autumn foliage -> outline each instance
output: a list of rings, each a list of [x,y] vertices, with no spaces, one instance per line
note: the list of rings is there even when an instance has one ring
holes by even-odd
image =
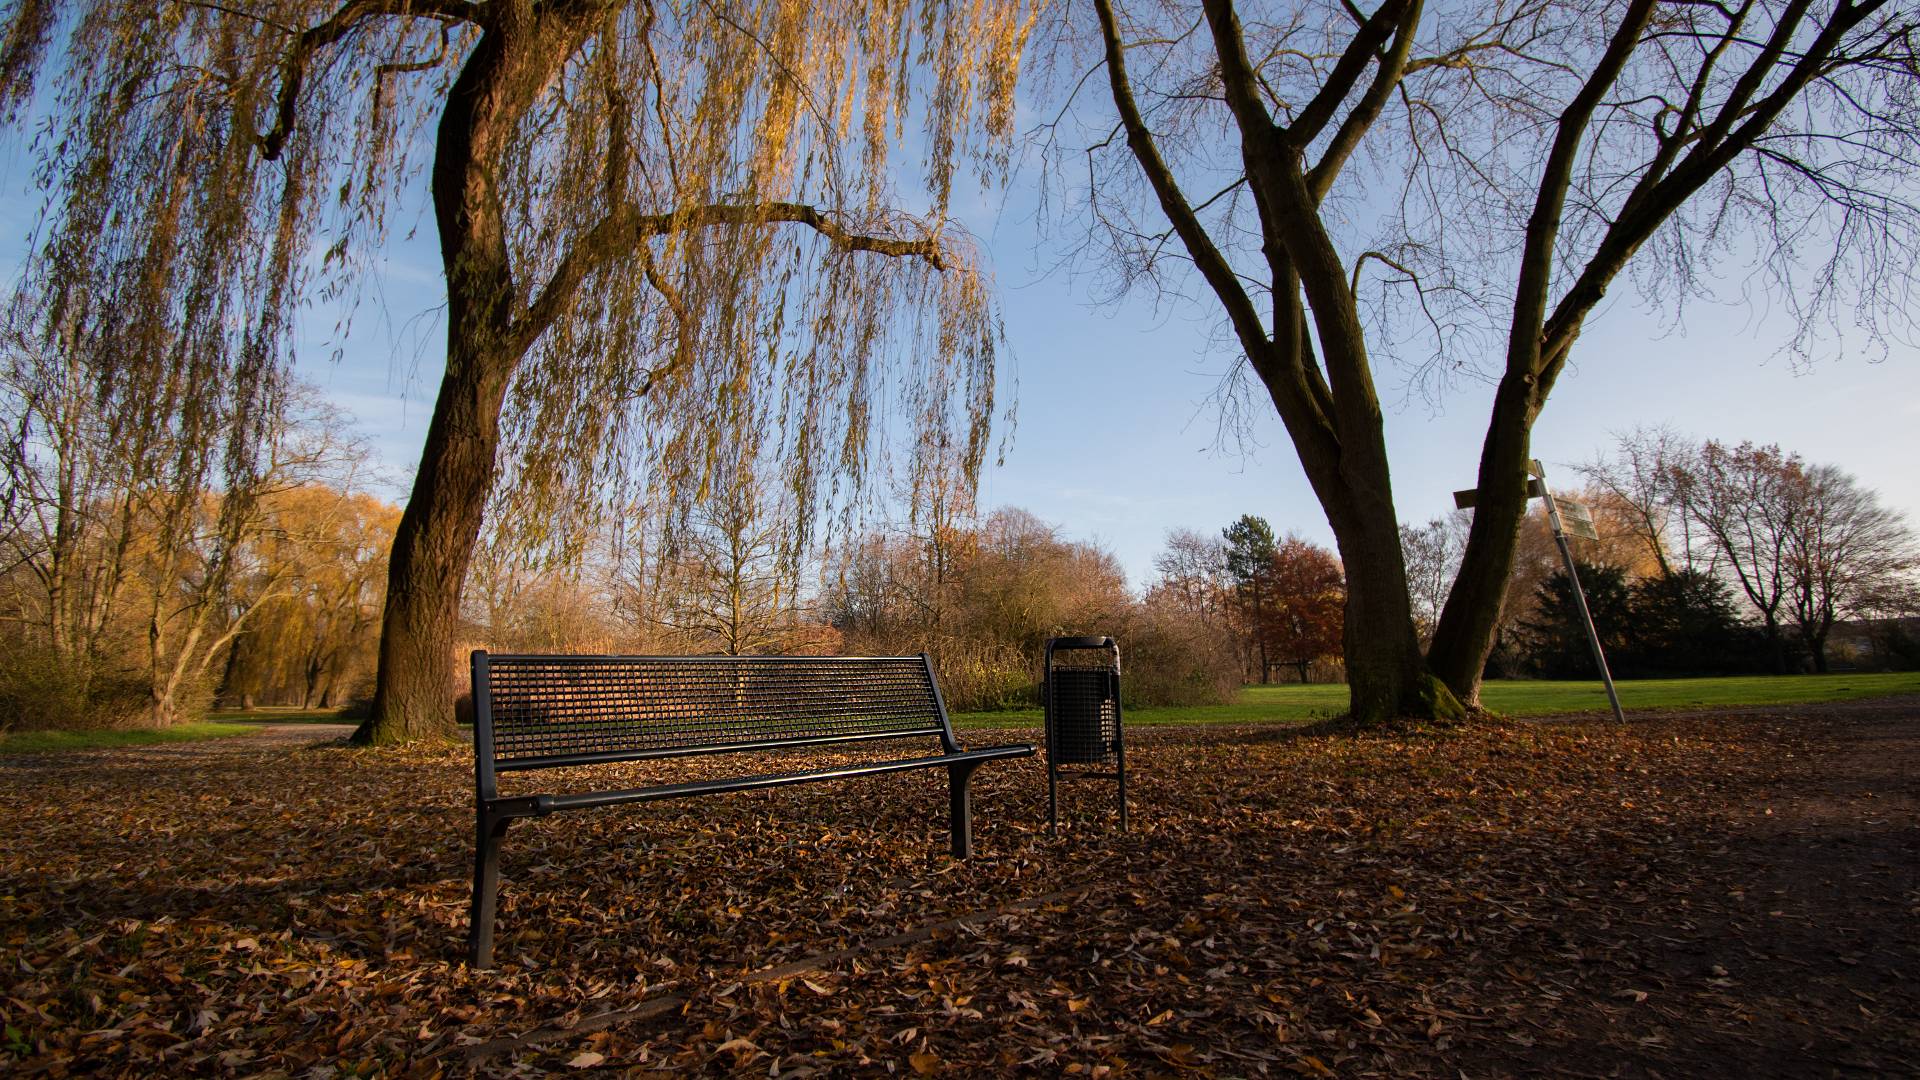
[[[369,753],[260,738],[4,762],[0,798],[14,812],[0,856],[0,1072],[17,1076],[304,1076],[325,1068],[365,1076],[685,1075],[980,1076],[1537,1076],[1580,1062],[1597,1074],[1828,1076],[1838,1063],[1882,1075],[1920,1057],[1910,962],[1920,944],[1903,837],[1913,814],[1889,795],[1912,785],[1913,723],[1873,702],[1829,715],[1478,724],[1442,735],[1324,736],[1275,728],[1130,730],[1132,831],[1113,833],[1106,800],[1068,798],[1062,836],[1046,834],[1044,772],[1036,764],[983,771],[975,781],[977,858],[961,864],[944,857],[944,777],[898,776],[550,818],[509,844],[499,970],[475,973],[462,963],[472,825],[471,758],[452,748]],[[613,767],[634,783],[693,779],[728,765],[712,759]]]

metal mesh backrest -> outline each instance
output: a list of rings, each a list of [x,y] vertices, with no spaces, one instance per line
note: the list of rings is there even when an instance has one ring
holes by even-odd
[[[494,759],[504,767],[529,766],[546,759],[644,757],[724,747],[942,734],[944,729],[931,678],[922,658],[659,657],[494,656],[488,659]]]
[[[1114,682],[1112,669],[1104,665],[1096,668],[1057,667],[1048,673],[1048,717],[1051,728],[1051,752],[1056,762],[1063,764],[1106,764],[1115,758],[1118,742],[1118,704],[1113,694]]]

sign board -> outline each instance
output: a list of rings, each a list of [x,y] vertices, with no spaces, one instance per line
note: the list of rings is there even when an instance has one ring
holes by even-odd
[[[1555,497],[1555,505],[1561,518],[1563,528],[1568,534],[1595,541],[1600,539],[1589,508],[1584,504],[1574,500]]]
[[[1453,497],[1457,509],[1469,509],[1475,506],[1477,498],[1477,489],[1466,489],[1454,492]],[[1543,481],[1537,478],[1532,478],[1528,480],[1527,498],[1535,498],[1544,496],[1547,492]]]

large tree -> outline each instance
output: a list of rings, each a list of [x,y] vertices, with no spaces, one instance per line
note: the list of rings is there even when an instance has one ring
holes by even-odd
[[[1248,658],[1258,670],[1258,681],[1264,685],[1270,681],[1271,662],[1269,654],[1270,635],[1268,625],[1273,609],[1273,577],[1278,544],[1271,526],[1263,517],[1243,514],[1239,519],[1222,530],[1225,570],[1231,583],[1241,632],[1246,644]]]
[[[1344,601],[1344,577],[1337,559],[1325,549],[1289,533],[1275,548],[1271,573],[1272,609],[1264,634],[1277,661],[1295,666],[1301,683],[1307,683],[1311,663],[1336,654],[1341,650]]]
[[[554,549],[584,514],[622,511],[636,491],[698,487],[732,434],[723,422],[742,398],[765,402],[803,533],[816,506],[855,485],[874,459],[880,400],[896,389],[926,451],[952,452],[974,471],[986,449],[997,332],[985,283],[945,214],[957,165],[978,148],[987,171],[998,168],[1012,118],[1011,93],[1031,15],[1018,0],[956,6],[879,0],[653,3],[628,0],[271,0],[245,4],[21,0],[0,29],[0,106],[17,119],[45,109],[53,134],[36,141],[50,212],[32,267],[45,301],[39,334],[57,350],[125,340],[116,363],[164,382],[167,356],[243,355],[238,381],[285,365],[298,306],[348,293],[385,239],[388,216],[420,197],[430,200],[445,279],[446,364],[414,484],[392,548],[374,712],[361,737],[381,743],[452,732],[450,685],[463,582],[495,481],[497,526]],[[912,213],[899,209],[889,148],[923,115],[925,193]]]
[[[1080,168],[1096,231],[1128,281],[1151,280],[1178,291],[1183,264],[1218,304],[1233,342],[1278,414],[1334,532],[1348,579],[1345,649],[1355,718],[1447,713],[1477,698],[1525,508],[1531,431],[1590,317],[1624,274],[1669,306],[1703,291],[1725,252],[1751,252],[1772,290],[1809,330],[1795,344],[1811,350],[1822,318],[1861,315],[1871,334],[1904,317],[1902,286],[1920,231],[1909,178],[1919,146],[1912,5],[1881,0],[1737,0],[1728,4],[1616,0],[1480,0],[1431,8],[1420,0],[1293,0],[1243,17],[1231,0],[1129,5],[1093,0],[1096,55],[1117,119],[1098,122]],[[1435,387],[1464,374],[1482,374],[1495,390],[1478,470],[1476,513],[1457,575],[1425,656],[1415,630],[1383,430],[1376,356],[1412,360]],[[1494,346],[1498,363],[1474,367]]]
[[[1903,516],[1881,504],[1876,493],[1860,485],[1853,476],[1833,466],[1814,466],[1805,471],[1801,506],[1789,539],[1789,610],[1817,673],[1828,672],[1827,642],[1836,621],[1867,617],[1886,605],[1886,599],[1912,590],[1914,569],[1920,568],[1920,547]]]

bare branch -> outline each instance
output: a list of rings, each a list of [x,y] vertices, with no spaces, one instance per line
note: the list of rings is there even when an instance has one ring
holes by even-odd
[[[317,51],[342,39],[366,19],[385,16],[433,18],[449,22],[481,24],[483,10],[467,0],[349,0],[326,20],[300,33],[290,49],[284,63],[274,126],[258,138],[263,158],[277,161],[296,124],[299,97],[312,57]]]

